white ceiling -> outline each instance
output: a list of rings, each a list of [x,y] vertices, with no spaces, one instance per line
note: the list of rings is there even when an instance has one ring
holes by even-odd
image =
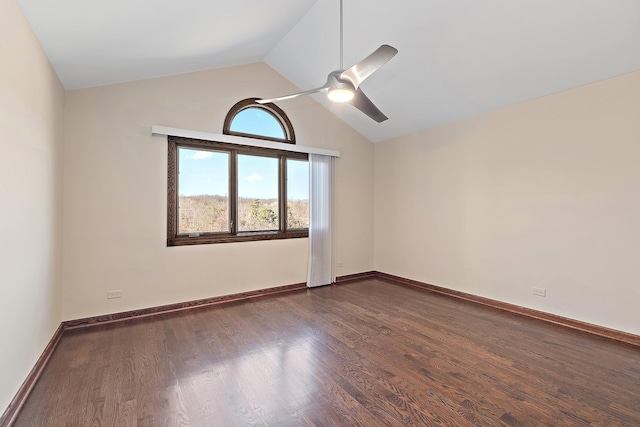
[[[344,67],[349,67],[385,42],[399,49],[399,54],[361,86],[390,120],[377,124],[349,105],[330,104],[321,94],[313,97],[371,141],[379,141],[640,69],[640,0],[344,0]],[[323,85],[329,72],[339,68],[339,0],[120,0],[98,1],[75,0],[18,0],[65,88],[72,89],[184,72],[264,61],[303,90]],[[261,93],[254,96],[271,97],[280,93]],[[286,110],[286,100],[279,103]]]
[[[38,0],[17,0],[65,88],[74,89],[261,61],[314,4],[315,0]]]

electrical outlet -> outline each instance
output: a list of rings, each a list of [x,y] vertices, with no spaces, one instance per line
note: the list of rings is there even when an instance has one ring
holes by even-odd
[[[338,262],[337,265],[338,268],[340,268],[344,267],[344,263],[342,262]]]
[[[113,291],[108,291],[107,294],[107,299],[110,299],[121,298],[122,294],[122,291],[120,290],[115,290]]]
[[[532,289],[532,294],[537,296],[546,297],[546,289],[542,288],[534,287]]]

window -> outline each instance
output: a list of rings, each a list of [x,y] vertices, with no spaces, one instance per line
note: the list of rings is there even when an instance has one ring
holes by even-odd
[[[307,237],[309,221],[308,154],[170,136],[168,155],[168,246]]]
[[[230,233],[230,226],[229,175],[230,153],[223,151],[201,150],[185,147],[177,147],[179,177],[177,234]]]
[[[248,98],[238,102],[232,106],[225,119],[223,130],[223,134],[264,139],[274,141],[295,144],[295,134],[290,121],[284,111],[273,103],[263,104],[259,104],[255,102],[258,98]]]
[[[237,159],[238,183],[238,228],[239,232],[254,231],[271,231],[278,230],[280,221],[278,195],[279,191],[279,158],[242,154],[238,154]]]
[[[173,136],[169,136],[168,165],[168,213],[167,246],[259,240],[307,237],[309,224],[309,170],[307,154],[267,148],[262,148]],[[285,113],[274,104],[259,104],[255,102],[257,98],[249,98],[236,103],[226,116],[223,129],[223,134],[264,139],[279,142],[295,144],[295,137],[291,123]]]

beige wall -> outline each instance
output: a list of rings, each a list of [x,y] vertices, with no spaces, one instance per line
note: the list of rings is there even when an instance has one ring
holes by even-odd
[[[150,136],[150,126],[156,124],[221,134],[225,115],[234,103],[246,97],[276,95],[298,90],[266,64],[261,63],[66,92],[65,111],[64,190],[64,320],[303,282],[306,280],[308,239],[205,245],[190,247],[166,247],[166,198],[167,148],[166,137]],[[343,154],[337,163],[337,257],[344,265],[338,275],[370,271],[373,266],[373,145],[309,97],[281,103],[294,125],[298,144],[338,150]],[[106,291],[122,289],[122,299],[106,300]]]
[[[640,73],[636,72],[375,145],[375,268],[381,271],[634,333],[640,334],[640,285]],[[547,289],[547,298],[532,296],[533,286]]]
[[[0,353],[0,414],[6,408],[47,344],[61,320],[60,285],[61,247],[61,182],[63,89],[15,0],[0,0],[0,97],[0,152],[0,197],[2,205],[0,212],[0,234],[3,240],[0,249],[0,340],[3,344]]]

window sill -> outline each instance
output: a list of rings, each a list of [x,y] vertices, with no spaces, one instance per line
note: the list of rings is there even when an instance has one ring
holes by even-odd
[[[180,246],[206,244],[228,243],[239,242],[288,239],[297,238],[308,238],[308,230],[299,230],[282,233],[277,231],[271,232],[258,232],[240,233],[236,235],[226,234],[214,235],[216,234],[203,235],[195,237],[179,236],[167,240],[167,246]]]

